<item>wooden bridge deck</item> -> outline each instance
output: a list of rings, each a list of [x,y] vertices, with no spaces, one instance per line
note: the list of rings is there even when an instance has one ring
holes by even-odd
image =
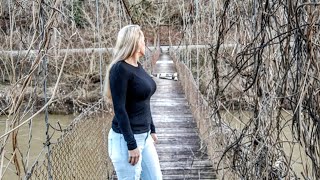
[[[151,103],[151,108],[152,114],[159,140],[158,144],[156,146],[159,155],[161,168],[163,173],[163,179],[168,180],[179,180],[186,179],[190,180],[201,179],[203,180],[216,179],[214,171],[210,161],[205,153],[200,150],[200,140],[198,136],[197,129],[193,117],[179,81],[158,78],[154,78],[157,84],[157,92],[152,96]],[[176,70],[172,61],[168,55],[162,54],[155,67],[153,74],[166,73],[175,73]]]

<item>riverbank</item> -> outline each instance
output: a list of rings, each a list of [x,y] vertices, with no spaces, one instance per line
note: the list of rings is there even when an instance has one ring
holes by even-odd
[[[60,114],[64,115],[77,113],[81,113],[84,109],[97,102],[101,97],[100,79],[97,76],[94,81],[89,83],[86,88],[75,88],[75,84],[60,83],[56,92],[53,102],[48,106],[48,110],[50,114]],[[36,111],[43,107],[45,104],[45,99],[46,97],[48,101],[51,98],[54,90],[54,86],[49,86],[47,89],[47,94],[45,96],[42,88],[28,87],[25,92],[23,98],[22,108],[20,109],[25,109],[29,106],[33,105],[33,110]],[[14,97],[20,96],[21,87],[16,87],[2,84],[0,88],[0,115],[7,115],[11,113],[12,103]]]

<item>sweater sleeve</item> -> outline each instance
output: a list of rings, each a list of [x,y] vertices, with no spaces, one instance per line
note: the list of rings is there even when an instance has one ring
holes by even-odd
[[[151,128],[151,133],[156,133],[155,128],[153,121],[153,119],[151,119],[150,130]]]
[[[125,107],[126,101],[126,97],[128,81],[130,77],[130,73],[128,73],[126,69],[119,64],[115,64],[113,68],[111,69],[110,74],[110,87],[112,98],[114,111],[116,118],[118,121],[120,130],[123,135],[126,142],[127,142],[128,150],[132,150],[138,147],[132,131],[130,124],[129,118]]]

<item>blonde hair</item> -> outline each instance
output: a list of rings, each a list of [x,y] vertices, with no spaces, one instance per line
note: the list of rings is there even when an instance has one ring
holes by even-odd
[[[120,30],[118,34],[116,44],[113,50],[113,57],[111,62],[108,68],[107,69],[104,84],[103,96],[107,103],[112,103],[112,99],[111,94],[109,77],[111,68],[115,64],[119,61],[124,60],[134,55],[138,50],[138,44],[140,40],[143,36],[140,26],[136,25],[127,25]]]

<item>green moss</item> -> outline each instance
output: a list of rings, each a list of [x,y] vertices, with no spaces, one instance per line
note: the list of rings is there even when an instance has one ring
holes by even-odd
[[[73,3],[73,19],[75,23],[78,28],[84,28],[87,24],[87,22],[84,17],[83,10],[83,6],[84,0],[75,0]]]

